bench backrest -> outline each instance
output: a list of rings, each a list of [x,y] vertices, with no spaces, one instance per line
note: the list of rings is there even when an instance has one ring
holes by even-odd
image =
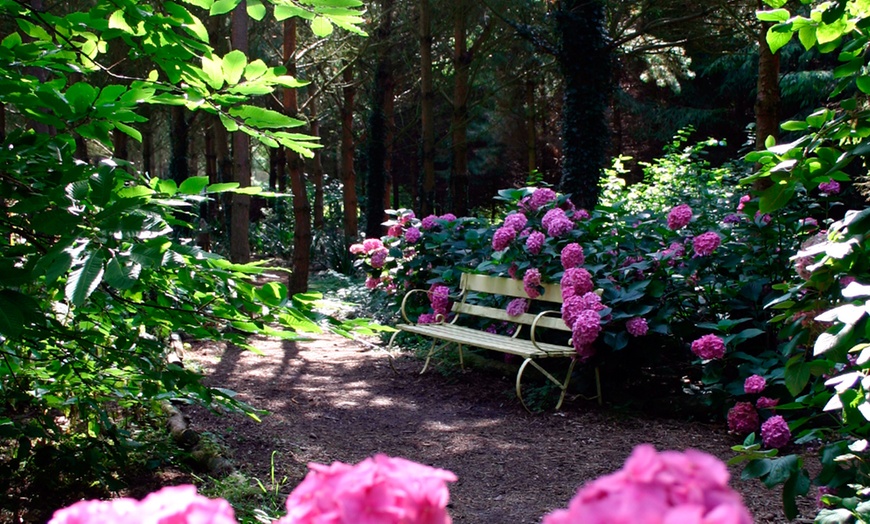
[[[516,316],[510,316],[505,309],[467,303],[468,293],[477,293],[531,299],[524,289],[522,280],[477,274],[463,273],[461,277],[460,286],[462,294],[462,301],[454,303],[452,310],[456,314],[465,314],[497,320],[526,325],[532,325],[539,315],[527,313]],[[531,300],[547,302],[551,305],[548,309],[559,312],[563,301],[560,286],[556,284],[542,284],[545,290],[543,294]],[[538,319],[537,326],[565,331],[571,331],[561,318],[560,312]]]

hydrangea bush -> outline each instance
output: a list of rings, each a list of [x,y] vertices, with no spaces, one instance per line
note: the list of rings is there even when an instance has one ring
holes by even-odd
[[[752,520],[739,494],[728,486],[729,474],[724,464],[714,457],[695,450],[658,452],[650,445],[639,445],[632,453],[621,470],[588,483],[579,490],[567,509],[556,510],[543,517],[544,524],[633,522],[639,524],[671,522],[683,524],[751,524]],[[377,455],[354,466],[335,461],[332,465],[310,464],[308,474],[286,499],[287,513],[272,524],[448,524],[452,522],[447,510],[449,495],[447,483],[458,480],[453,473],[400,458]],[[233,508],[224,499],[209,499],[197,494],[195,486],[162,488],[141,501],[125,498],[106,501],[82,501],[56,512],[48,524],[236,524]]]

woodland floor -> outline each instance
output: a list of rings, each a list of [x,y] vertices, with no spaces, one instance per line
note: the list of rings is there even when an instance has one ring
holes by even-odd
[[[264,354],[210,344],[196,345],[185,357],[200,363],[210,385],[233,389],[244,402],[269,411],[260,424],[242,415],[217,416],[202,409],[190,412],[193,429],[211,432],[227,449],[231,459],[246,475],[268,480],[273,451],[277,475],[288,477],[287,492],[304,477],[307,462],[356,462],[377,453],[399,456],[453,471],[460,480],[450,486],[450,512],[455,523],[504,524],[537,523],[549,510],[566,506],[580,484],[619,468],[634,446],[648,441],[660,449],[699,449],[728,460],[737,438],[728,434],[723,426],[649,417],[576,398],[568,400],[561,411],[528,414],[514,397],[511,379],[478,369],[463,372],[456,368],[419,374],[422,362],[407,351],[391,358],[382,350],[332,335],[319,335],[306,342],[292,342],[260,339],[253,342]],[[778,492],[768,490],[757,481],[740,482],[737,469],[731,484],[742,493],[757,523],[784,523]],[[812,522],[815,500],[802,500],[800,522]]]

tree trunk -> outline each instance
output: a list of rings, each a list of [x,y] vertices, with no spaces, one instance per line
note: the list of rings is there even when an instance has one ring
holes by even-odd
[[[152,117],[153,112],[148,104],[142,109],[144,115],[148,120],[143,129],[141,150],[142,156],[142,172],[150,176],[154,176],[153,169],[153,156],[154,152],[153,141],[154,125]]]
[[[452,127],[453,157],[451,179],[452,212],[458,216],[466,216],[468,209],[468,153],[467,136],[468,116],[469,70],[471,62],[471,56],[467,48],[467,26],[468,0],[455,0],[454,5],[454,82]]]
[[[170,178],[180,185],[189,175],[189,126],[185,114],[185,108],[182,106],[172,106],[170,112],[170,152],[169,172]]]
[[[6,136],[6,109],[5,104],[0,103],[0,143],[5,142]]]
[[[312,168],[311,172],[314,189],[313,222],[315,231],[322,231],[325,225],[324,214],[324,171],[322,161],[321,149],[315,149],[312,161]],[[320,137],[320,126],[317,103],[317,98],[313,83],[308,85],[310,116],[310,134],[315,137]]]
[[[779,135],[779,112],[781,99],[779,84],[780,58],[779,53],[772,53],[766,39],[766,32],[772,24],[768,23],[761,23],[758,39],[759,53],[757,92],[755,104],[756,138],[756,150],[766,149],[766,139],[770,136],[776,140]],[[753,190],[764,190],[772,184],[769,178],[764,177],[754,181]],[[757,8],[761,11],[764,7],[762,0],[758,0]]]
[[[295,223],[294,234],[293,267],[288,286],[290,294],[305,293],[308,288],[308,280],[310,268],[310,252],[312,240],[311,221],[311,208],[308,200],[301,156],[289,149],[286,149],[288,174],[290,179]],[[287,67],[289,75],[296,76],[296,66],[295,57],[297,42],[296,17],[284,21],[284,41],[283,45],[284,61]],[[298,113],[298,103],[297,90],[290,88],[284,88],[284,111],[288,116],[296,117]]]
[[[612,89],[611,58],[605,27],[605,12],[602,0],[563,0],[554,14],[560,45],[557,56],[558,65],[563,78],[564,94],[562,114],[562,131],[563,151],[561,191],[569,195],[578,207],[590,209],[596,205],[599,194],[599,180],[608,160],[609,134],[607,110]]]
[[[529,79],[526,83],[526,125],[527,147],[528,169],[529,174],[533,173],[537,168],[537,162],[536,147],[537,143],[536,124],[535,97],[535,83]]]
[[[379,47],[377,67],[374,82],[372,107],[369,119],[367,147],[368,170],[366,181],[366,236],[370,238],[380,237],[383,232],[382,224],[385,219],[385,202],[389,196],[386,190],[387,174],[387,121],[385,112],[388,96],[391,91],[389,86],[393,81],[390,41],[394,0],[383,0],[381,18],[375,35],[376,43]]]
[[[432,65],[432,44],[430,0],[419,0],[419,24],[421,79],[421,113],[422,135],[422,192],[420,206],[422,216],[430,215],[434,209],[435,177],[434,154],[434,120],[433,111],[434,95]]]
[[[129,136],[125,133],[117,129],[114,129],[112,134],[114,157],[120,159],[129,160]]]
[[[230,260],[237,263],[247,263],[250,259],[249,227],[250,195],[232,194],[230,233]],[[246,134],[238,130],[232,135],[233,149],[233,172],[235,181],[242,187],[250,186],[251,178],[250,137]],[[232,19],[231,44],[234,50],[238,50],[248,54],[246,2],[241,2],[232,12]]]
[[[344,227],[344,232],[347,239],[355,239],[358,233],[358,200],[356,188],[356,175],[354,165],[354,149],[353,122],[354,101],[356,89],[353,83],[353,73],[351,64],[345,64],[342,74],[343,86],[343,99],[341,109],[341,163],[340,168],[343,187]]]
[[[395,77],[392,66],[390,67],[384,80],[384,99],[383,108],[385,124],[385,144],[384,173],[385,177],[384,184],[384,193],[383,203],[385,209],[396,209],[399,207],[398,198],[391,204],[391,194],[396,186],[393,170],[393,159],[395,136]]]

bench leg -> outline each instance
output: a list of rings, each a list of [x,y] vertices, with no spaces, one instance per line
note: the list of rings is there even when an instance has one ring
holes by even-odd
[[[427,369],[431,359],[434,354],[450,345],[453,342],[446,342],[436,348],[436,345],[439,339],[433,339],[433,341],[428,352],[423,368],[420,373],[421,374],[425,373],[426,369]],[[461,345],[460,347],[460,363],[461,361]]]
[[[526,404],[522,395],[521,384],[522,376],[529,363],[545,376],[549,380],[558,386],[561,390],[560,397],[555,409],[559,410],[564,400],[574,367],[576,364],[576,359],[572,359],[564,382],[561,382],[543,368],[531,358],[527,358],[521,365],[517,375],[516,384],[516,393],[522,405],[528,412],[533,413]],[[596,373],[596,380],[598,385],[598,377]],[[599,385],[599,399],[600,397],[600,383]]]
[[[461,370],[465,372],[463,357],[463,346],[460,342],[460,344],[458,344],[458,350],[460,365]]]

